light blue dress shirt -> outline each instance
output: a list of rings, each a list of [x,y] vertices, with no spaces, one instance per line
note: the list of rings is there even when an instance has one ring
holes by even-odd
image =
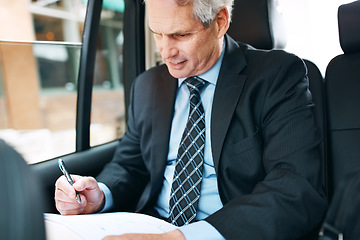
[[[196,219],[201,220],[205,218],[218,210],[223,206],[219,194],[217,183],[217,179],[213,161],[211,145],[211,113],[214,93],[224,54],[225,48],[225,43],[219,59],[211,69],[204,73],[197,76],[209,82],[200,92],[201,98],[205,113],[205,119],[206,137],[204,155],[203,179],[201,185],[201,192],[198,206]],[[167,165],[165,169],[163,187],[159,195],[155,208],[162,217],[169,218],[169,204],[171,188],[174,172],[177,154],[183,132],[185,128],[189,112],[189,99],[190,93],[184,81],[187,78],[182,78],[177,80],[179,86],[177,92],[174,111],[174,116],[172,122],[172,126],[177,126],[171,128]],[[222,235],[211,225],[205,221],[199,221],[179,228],[187,240],[223,240]],[[104,192],[106,201],[103,211],[108,210],[113,204],[112,194],[106,185],[100,183],[100,187]]]

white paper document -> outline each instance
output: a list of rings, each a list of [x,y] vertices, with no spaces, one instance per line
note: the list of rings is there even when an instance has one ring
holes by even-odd
[[[53,226],[47,229],[47,236],[56,236],[51,239],[57,239],[62,231],[59,229],[54,229],[54,226],[58,226],[62,228],[66,228],[66,231],[76,235],[80,239],[93,240],[91,239],[98,240],[109,235],[119,235],[127,233],[162,233],[175,230],[175,226],[163,220],[142,214],[121,212],[115,213],[104,213],[98,214],[76,215],[64,216],[57,214],[44,213],[44,217],[46,226]],[[50,233],[49,231],[54,231]]]

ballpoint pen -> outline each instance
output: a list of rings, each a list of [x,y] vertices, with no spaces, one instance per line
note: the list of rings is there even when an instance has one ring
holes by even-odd
[[[68,172],[65,167],[65,165],[62,159],[60,159],[62,158],[58,159],[58,164],[60,169],[64,175],[71,186],[73,186],[74,183]],[[79,194],[76,190],[76,200],[80,203],[81,203],[81,199]]]

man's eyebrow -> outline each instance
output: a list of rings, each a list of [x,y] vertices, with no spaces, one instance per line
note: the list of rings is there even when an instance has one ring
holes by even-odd
[[[191,32],[188,32],[184,31],[186,32],[174,31],[176,32],[166,33],[163,34],[167,35],[180,35],[189,33]],[[149,30],[154,34],[162,34],[160,33],[153,31],[149,26]]]

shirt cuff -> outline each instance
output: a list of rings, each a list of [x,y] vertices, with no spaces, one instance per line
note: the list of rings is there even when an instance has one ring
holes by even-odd
[[[99,212],[105,212],[109,210],[113,207],[113,197],[111,192],[109,188],[103,183],[99,182],[98,184],[100,189],[102,190],[104,194],[105,201],[104,208]]]
[[[225,240],[225,239],[212,225],[207,222],[203,220],[183,226],[178,228],[183,234],[184,235],[186,240]]]

